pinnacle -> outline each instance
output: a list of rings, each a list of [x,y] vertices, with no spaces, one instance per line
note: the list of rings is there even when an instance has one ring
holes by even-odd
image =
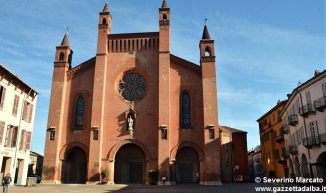
[[[205,24],[202,37],[203,40],[210,40],[211,39],[208,31],[207,25]]]
[[[69,35],[69,34],[70,33],[66,32],[63,39],[61,43],[61,46],[70,46]]]

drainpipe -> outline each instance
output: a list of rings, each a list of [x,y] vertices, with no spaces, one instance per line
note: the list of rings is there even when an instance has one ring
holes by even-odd
[[[307,134],[307,130],[306,121],[304,117],[301,118],[303,118],[305,133],[306,140],[308,138]],[[301,92],[299,92],[301,107],[303,110],[303,104]],[[309,171],[311,178],[312,176],[312,169],[310,164],[308,163],[310,163],[310,160],[307,164],[309,164]],[[310,151],[309,148],[305,148],[308,150],[308,154],[309,160],[311,159]]]

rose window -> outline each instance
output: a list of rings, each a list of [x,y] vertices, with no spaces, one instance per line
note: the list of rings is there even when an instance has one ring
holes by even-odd
[[[119,84],[119,89],[120,93],[126,100],[130,101],[134,101],[142,98],[145,94],[145,93],[147,86],[146,82],[143,76],[140,74],[134,72],[130,72],[123,75],[122,79]]]

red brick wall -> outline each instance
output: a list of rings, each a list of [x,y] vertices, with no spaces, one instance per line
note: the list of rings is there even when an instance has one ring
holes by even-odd
[[[232,155],[234,166],[237,165],[239,166],[239,175],[243,175],[244,177],[248,176],[248,165],[247,146],[247,133],[243,132],[240,132],[236,133],[232,133],[232,137],[233,155]]]

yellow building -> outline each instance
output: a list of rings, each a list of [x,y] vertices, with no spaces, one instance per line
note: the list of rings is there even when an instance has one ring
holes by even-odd
[[[288,176],[288,169],[286,163],[286,153],[285,148],[284,135],[282,127],[282,120],[280,114],[285,105],[286,101],[279,101],[276,106],[275,106],[265,114],[256,121],[259,123],[260,138],[261,144],[261,150],[263,165],[263,175],[269,177],[284,177]]]

